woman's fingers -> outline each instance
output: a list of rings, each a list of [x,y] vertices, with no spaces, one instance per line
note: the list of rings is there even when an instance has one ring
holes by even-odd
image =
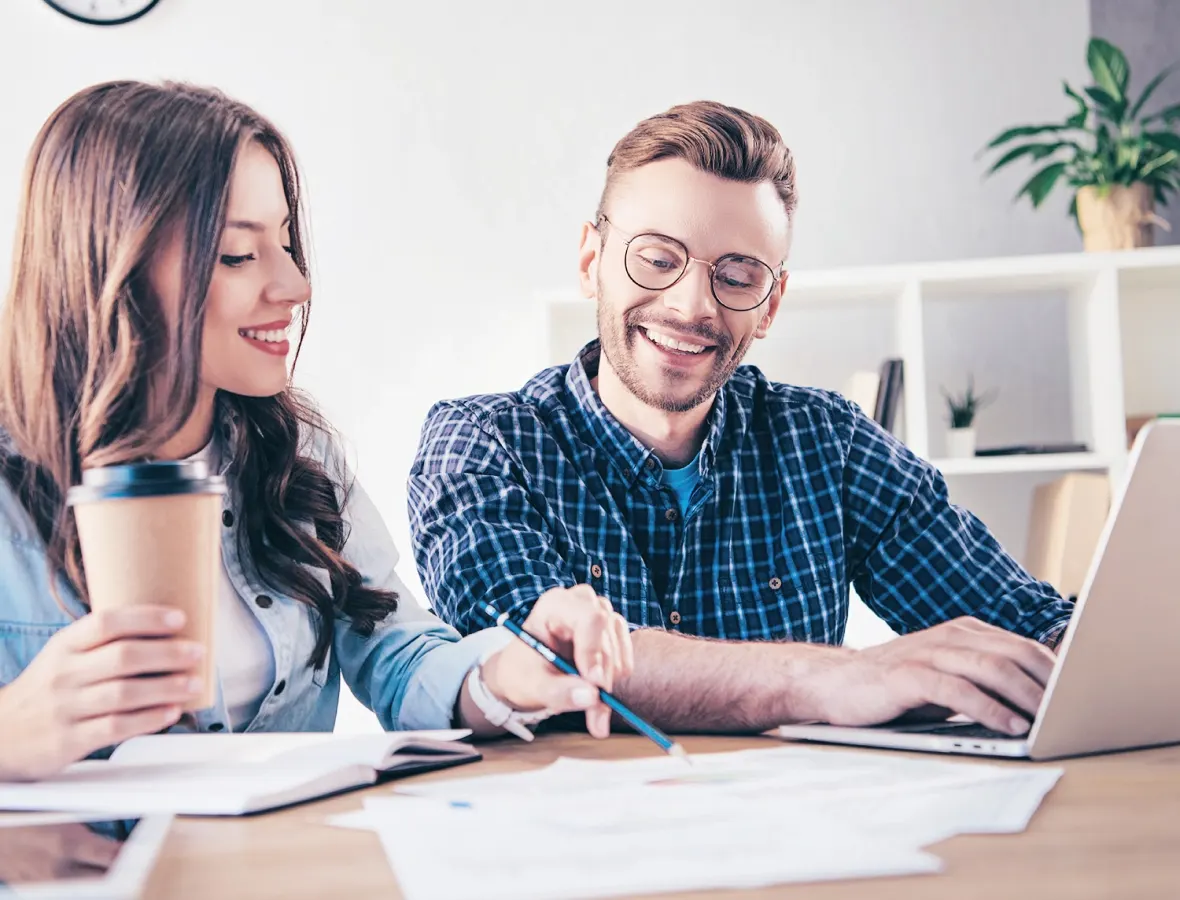
[[[79,720],[160,707],[183,706],[194,700],[203,690],[203,680],[189,675],[172,675],[137,678],[119,678],[85,686],[77,690],[70,699],[72,717]]]
[[[163,639],[124,638],[105,644],[87,652],[76,654],[72,661],[71,681],[78,686],[97,684],[105,681],[144,675],[186,674],[193,673],[204,655],[204,648],[198,643],[177,638]]]

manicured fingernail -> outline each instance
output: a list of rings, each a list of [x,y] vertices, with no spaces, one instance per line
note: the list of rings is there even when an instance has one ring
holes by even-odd
[[[581,686],[574,688],[571,692],[571,700],[577,709],[585,709],[593,706],[597,699],[597,692],[588,687]]]
[[[604,678],[604,670],[601,663],[596,663],[591,669],[588,676],[588,679],[595,682],[601,682]]]
[[[187,691],[190,693],[195,694],[200,692],[203,686],[203,680],[199,678],[192,678],[187,681],[185,686]]]
[[[1017,717],[1012,717],[1009,722],[1009,729],[1013,735],[1018,735],[1023,734],[1027,729],[1028,725],[1024,719]]]
[[[164,621],[167,626],[177,628],[183,626],[185,619],[184,611],[176,610],[170,610],[165,614]]]
[[[192,643],[186,647],[186,655],[193,659],[201,659],[205,654],[205,649],[202,644]]]

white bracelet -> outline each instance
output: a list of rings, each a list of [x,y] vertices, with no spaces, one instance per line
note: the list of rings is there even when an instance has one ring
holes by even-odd
[[[487,686],[482,676],[483,659],[471,671],[468,680],[471,699],[490,724],[501,727],[525,741],[532,741],[534,736],[530,728],[550,717],[552,713],[545,709],[528,712],[517,711],[495,696]]]

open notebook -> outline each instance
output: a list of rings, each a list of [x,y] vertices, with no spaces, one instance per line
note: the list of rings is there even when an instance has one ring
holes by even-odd
[[[74,764],[53,778],[31,783],[0,783],[0,810],[96,812],[120,815],[162,813],[197,815],[238,815],[277,808],[377,782],[381,779],[448,767],[481,759],[478,749],[460,741],[471,733],[467,729],[350,736],[321,733],[167,734],[136,737],[120,745],[107,761],[89,760]]]

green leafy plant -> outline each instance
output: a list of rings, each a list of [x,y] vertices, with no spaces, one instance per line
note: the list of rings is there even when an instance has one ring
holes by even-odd
[[[969,375],[966,391],[958,396],[953,396],[943,388],[942,392],[947,402],[949,413],[949,423],[952,428],[964,428],[971,427],[978,412],[995,400],[998,392],[994,389],[986,391],[981,394],[976,394],[974,385],[973,376]]]
[[[1010,128],[995,137],[980,153],[1013,144],[989,167],[985,177],[1022,158],[1044,164],[1022,186],[1013,200],[1027,196],[1034,208],[1039,206],[1061,180],[1076,188],[1094,186],[1101,191],[1115,185],[1129,185],[1142,182],[1150,186],[1156,202],[1164,206],[1170,193],[1180,188],[1180,136],[1172,131],[1173,124],[1180,120],[1180,103],[1142,116],[1147,101],[1178,64],[1165,68],[1148,83],[1138,98],[1133,100],[1128,93],[1130,69],[1123,51],[1103,39],[1091,38],[1087,50],[1087,61],[1094,83],[1076,92],[1068,82],[1063,82],[1065,93],[1076,107],[1062,124],[1024,125]],[[1076,192],[1069,212],[1076,218]]]

